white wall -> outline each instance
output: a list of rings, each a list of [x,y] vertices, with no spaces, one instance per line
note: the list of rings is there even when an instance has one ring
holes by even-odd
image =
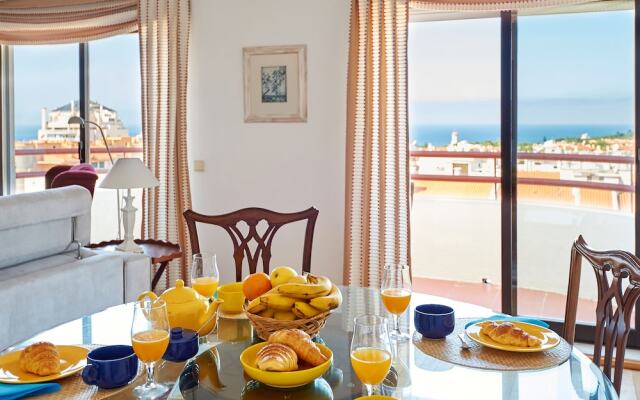
[[[205,161],[205,172],[190,171],[194,210],[211,214],[223,213],[251,206],[259,206],[283,212],[299,211],[314,205],[320,211],[315,231],[312,262],[312,271],[325,274],[342,283],[344,212],[346,88],[348,44],[349,0],[193,0],[188,119],[189,143],[189,158]],[[243,123],[243,81],[242,48],[254,46],[306,44],[308,53],[308,123]],[[302,257],[303,225],[283,228],[276,238],[271,265],[286,264],[299,268]],[[232,245],[225,232],[211,228],[201,233],[201,248],[217,253],[223,281],[233,280]]]

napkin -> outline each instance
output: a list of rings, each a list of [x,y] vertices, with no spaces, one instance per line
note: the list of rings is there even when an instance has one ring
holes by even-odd
[[[0,399],[7,400],[14,400],[26,397],[39,395],[52,393],[60,390],[60,385],[56,383],[28,384],[4,384],[0,383]]]
[[[545,328],[549,328],[548,324],[542,321],[533,318],[527,317],[515,317],[504,314],[497,314],[490,317],[474,320],[465,324],[465,329],[471,325],[480,322],[489,320],[500,321],[512,321],[529,323],[531,324],[540,326]]]

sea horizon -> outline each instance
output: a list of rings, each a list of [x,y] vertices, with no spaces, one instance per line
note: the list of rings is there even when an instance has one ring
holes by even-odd
[[[410,142],[418,146],[425,146],[429,144],[436,146],[447,146],[451,141],[451,132],[455,130],[458,134],[458,140],[473,143],[479,143],[489,141],[500,142],[500,126],[496,124],[453,124],[429,124],[413,125],[409,127],[409,136]],[[632,130],[632,126],[628,124],[519,124],[517,133],[518,137],[518,144],[533,143],[542,143],[547,140],[569,138],[579,138],[582,134],[586,133],[592,138],[614,135],[620,133],[626,133]]]

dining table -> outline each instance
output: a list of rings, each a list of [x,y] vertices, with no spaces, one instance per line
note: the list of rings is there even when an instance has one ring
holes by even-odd
[[[248,377],[244,372],[239,359],[240,354],[244,349],[260,340],[254,333],[249,320],[241,316],[219,317],[217,332],[201,339],[201,350],[197,356],[183,363],[163,362],[157,369],[158,380],[175,386],[168,399],[257,399],[261,400],[280,399],[353,399],[364,395],[365,389],[351,368],[350,349],[354,317],[364,314],[386,315],[378,289],[340,286],[343,297],[342,305],[332,312],[316,340],[325,343],[333,352],[333,364],[325,374],[308,385],[290,389],[271,388]],[[591,360],[574,346],[567,361],[543,369],[502,371],[466,367],[439,360],[426,354],[410,340],[392,346],[394,358],[389,374],[377,389],[381,394],[401,399],[533,399],[537,400],[614,399],[618,398],[611,382]],[[129,344],[133,304],[124,304],[68,323],[44,332],[16,346],[20,348],[38,340],[46,340],[58,344],[83,344],[88,345]],[[413,309],[420,304],[446,304],[454,309],[456,318],[477,319],[493,316],[496,312],[483,307],[421,293],[413,293],[408,311],[400,319],[400,327],[414,336]],[[119,399],[133,398],[131,391],[125,388],[108,398]]]

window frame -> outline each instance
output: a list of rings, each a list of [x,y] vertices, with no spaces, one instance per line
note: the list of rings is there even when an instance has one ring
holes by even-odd
[[[518,15],[517,11],[504,11],[500,13],[500,122],[501,196],[500,204],[501,244],[501,312],[510,315],[518,315],[517,298],[518,281],[517,254],[517,146],[518,140],[517,111],[518,79],[517,75],[518,49],[517,31]],[[633,175],[635,191],[634,196],[634,210],[635,254],[640,258],[640,94],[640,13],[640,0],[633,0],[634,7],[634,45],[634,121],[635,171]],[[494,12],[479,12],[467,14],[453,13],[419,14],[411,18],[411,22],[420,23],[427,23],[435,21],[486,18],[494,18],[498,15]],[[640,348],[640,299],[636,305],[635,322],[635,329],[631,329],[628,339],[628,347]],[[595,326],[576,323],[575,340],[593,343],[595,336]],[[562,319],[545,319],[555,331],[562,333],[565,324]],[[597,12],[618,11],[605,9]],[[569,13],[568,9],[558,13]],[[521,15],[539,15],[526,13]]]
[[[15,149],[14,96],[14,62],[13,45],[0,45],[0,196],[14,194],[16,177],[15,164]],[[78,61],[79,65],[78,74],[79,108],[80,117],[86,120],[89,108],[90,93],[89,88],[89,42],[80,42],[78,46]],[[79,162],[84,163],[90,160],[89,130],[86,125],[80,129],[78,148]]]

